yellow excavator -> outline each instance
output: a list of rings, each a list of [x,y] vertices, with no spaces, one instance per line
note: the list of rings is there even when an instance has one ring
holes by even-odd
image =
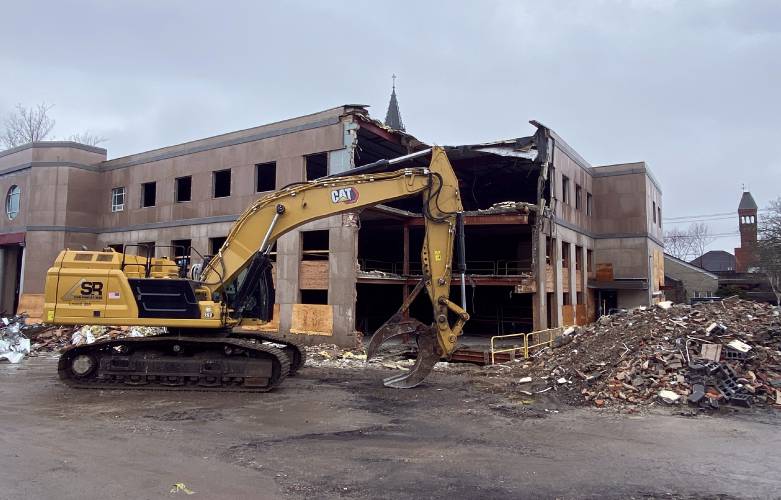
[[[376,354],[382,342],[404,333],[417,339],[418,356],[411,370],[384,380],[386,387],[413,388],[425,379],[437,361],[452,354],[468,316],[463,299],[460,306],[449,299],[456,235],[460,246],[456,265],[464,278],[463,210],[456,176],[443,148],[436,147],[394,159],[381,161],[313,181],[295,183],[257,199],[236,221],[219,252],[190,269],[182,261],[107,251],[62,251],[46,275],[44,318],[47,323],[61,325],[152,326],[166,328],[161,335],[103,340],[66,349],[59,360],[58,372],[63,382],[78,388],[143,388],[177,390],[269,391],[305,363],[305,350],[285,336],[238,329],[268,322],[272,316],[274,293],[270,252],[278,237],[307,222],[421,194],[426,233],[422,250],[422,279],[395,314],[375,332],[367,348],[367,360]],[[407,316],[411,303],[425,287],[431,301],[434,321],[429,326]],[[429,157],[428,167],[416,166]],[[390,171],[405,163],[410,166]]]

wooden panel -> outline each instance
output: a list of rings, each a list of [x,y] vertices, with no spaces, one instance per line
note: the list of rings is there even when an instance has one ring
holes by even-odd
[[[293,304],[292,311],[292,317],[290,333],[295,334],[316,335],[333,336],[333,306],[329,305],[301,304]]]
[[[562,267],[562,290],[565,292],[569,292],[570,288],[570,280],[569,278],[570,276],[568,267]]]
[[[584,325],[588,323],[587,312],[587,306],[584,304],[577,304],[575,313],[576,317],[576,325]]]
[[[318,260],[316,261],[301,261],[299,267],[299,285],[302,290],[328,290],[329,264],[328,260]]]
[[[44,302],[44,294],[28,294],[26,293],[21,295],[18,305],[17,312],[19,314],[24,312],[28,313],[29,317],[27,323],[36,323],[41,321]]]
[[[575,324],[575,313],[574,306],[570,305],[563,305],[562,308],[563,326],[570,326]]]
[[[552,292],[554,289],[554,285],[553,270],[551,265],[546,265],[545,288],[546,292]]]
[[[583,284],[582,271],[577,271],[576,276],[576,291],[581,292],[583,291]]]
[[[586,294],[587,318],[587,322],[590,323],[596,321],[596,290],[588,290]]]
[[[613,281],[614,277],[612,263],[596,263],[596,279],[599,283],[599,281]]]

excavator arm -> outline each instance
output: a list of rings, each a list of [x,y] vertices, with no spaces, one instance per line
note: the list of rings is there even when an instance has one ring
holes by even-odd
[[[371,358],[383,342],[395,336],[406,334],[416,336],[418,344],[418,357],[413,369],[399,377],[386,379],[386,385],[394,387],[413,387],[422,381],[441,357],[448,357],[453,351],[468,315],[464,309],[449,299],[455,236],[458,231],[463,235],[462,209],[457,179],[443,149],[437,147],[430,149],[431,159],[429,166],[424,168],[406,168],[390,172],[370,172],[379,168],[388,167],[428,154],[429,150],[393,160],[380,162],[362,168],[366,173],[349,172],[344,175],[334,175],[312,182],[295,184],[259,199],[237,220],[219,252],[204,267],[200,280],[214,298],[221,297],[224,301],[226,285],[238,281],[233,301],[226,311],[225,323],[236,324],[241,322],[247,302],[265,276],[269,276],[270,265],[267,256],[274,242],[284,234],[308,222],[342,213],[355,211],[394,200],[419,195],[423,197],[422,209],[425,221],[425,234],[421,257],[423,278],[399,311],[375,333],[367,350],[367,358]],[[432,303],[434,324],[429,326],[405,317],[409,305],[424,287]],[[269,314],[271,301],[265,298],[263,308]],[[455,321],[451,323],[449,313],[454,313]],[[269,292],[266,286],[263,291],[266,296]]]

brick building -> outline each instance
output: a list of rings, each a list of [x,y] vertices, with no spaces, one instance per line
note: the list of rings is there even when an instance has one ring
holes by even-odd
[[[153,248],[155,254],[193,258],[218,251],[233,221],[256,197],[289,184],[343,171],[384,158],[391,158],[428,147],[411,135],[370,118],[365,106],[345,105],[314,114],[107,161],[107,150],[69,142],[36,143],[0,152],[0,193],[6,193],[6,214],[0,223],[0,311],[40,311],[45,273],[61,248],[112,248],[133,253]],[[593,167],[550,128],[533,121],[534,135],[503,141],[446,148],[460,181],[467,215],[468,304],[472,318],[465,333],[486,336],[591,321],[599,311],[647,304],[659,296],[663,275],[661,188],[644,162]],[[355,213],[312,222],[281,238],[275,248],[275,276],[278,305],[270,329],[351,345],[357,335],[369,333],[397,308],[418,278],[423,225],[418,200],[403,200]],[[428,312],[422,302],[415,307],[423,320]],[[458,296],[459,280],[454,280],[453,296]],[[175,255],[190,246],[192,255]]]

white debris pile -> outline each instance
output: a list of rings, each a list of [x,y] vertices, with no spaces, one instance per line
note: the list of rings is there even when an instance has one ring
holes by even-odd
[[[25,326],[25,318],[24,314],[10,318],[2,318],[2,329],[0,329],[0,360],[6,360],[11,363],[18,363],[30,352],[31,346],[30,340],[22,333]]]
[[[378,356],[367,363],[366,355],[363,351],[346,349],[330,344],[322,344],[313,346],[305,346],[307,357],[306,365],[313,367],[344,369],[362,369],[367,368],[405,370],[409,370],[414,363],[414,359],[407,359],[402,355],[408,351],[388,353],[384,350]]]
[[[98,325],[85,325],[74,331],[71,336],[70,341],[71,345],[90,344],[97,341],[108,340],[130,337],[142,337],[153,336],[165,333],[166,329],[162,327],[149,327],[139,326],[112,328]]]

